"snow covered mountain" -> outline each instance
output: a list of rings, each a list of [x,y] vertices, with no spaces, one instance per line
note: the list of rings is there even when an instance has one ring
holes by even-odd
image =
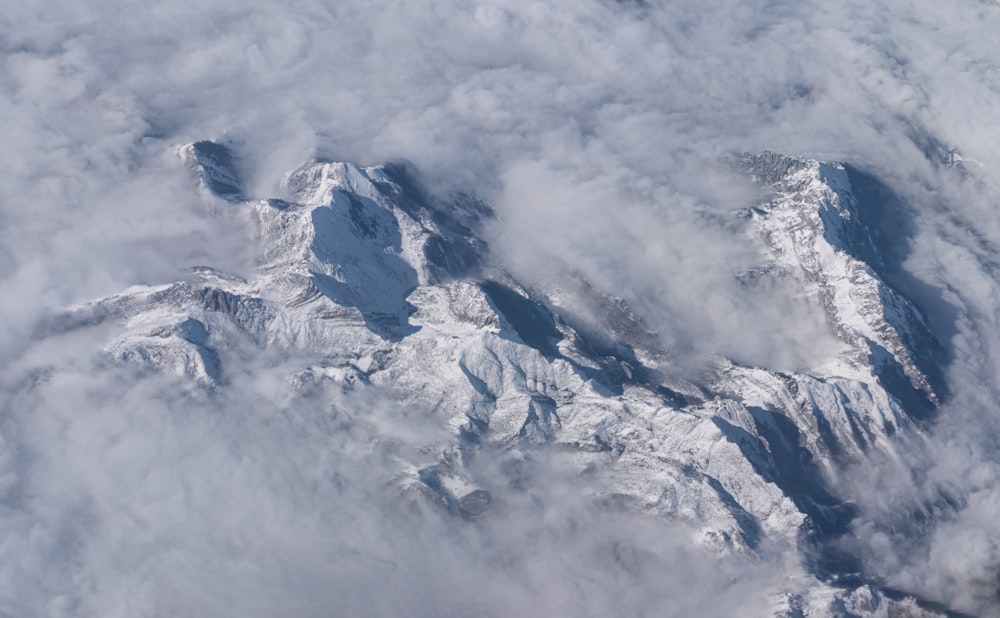
[[[558,290],[527,290],[493,261],[478,231],[493,214],[487,205],[465,195],[446,202],[424,194],[406,165],[364,166],[316,161],[284,176],[281,199],[248,197],[235,165],[236,155],[223,144],[203,140],[179,149],[206,191],[228,202],[218,215],[245,229],[260,251],[256,270],[244,278],[205,265],[181,281],[138,287],[68,310],[57,330],[105,328],[107,356],[117,361],[184,377],[195,389],[226,390],[232,368],[248,346],[293,359],[287,378],[293,393],[319,388],[386,393],[409,409],[426,410],[445,431],[431,464],[400,464],[394,483],[399,497],[467,519],[485,518],[531,475],[536,453],[546,452],[589,483],[595,501],[680,522],[707,551],[755,557],[780,546],[802,559],[806,574],[775,596],[776,615],[920,613],[915,600],[878,589],[849,554],[832,548],[853,517],[852,507],[836,495],[837,471],[874,455],[893,458],[900,436],[920,437],[919,424],[946,394],[939,367],[940,347],[919,308],[891,284],[886,261],[854,187],[858,174],[845,166],[766,153],[742,157],[737,164],[772,196],[765,202],[731,216],[747,218],[772,260],[740,277],[748,287],[770,278],[790,282],[819,310],[840,343],[839,351],[815,372],[786,373],[716,358],[711,371],[696,380],[671,370],[682,364],[627,304],[579,277]],[[564,308],[583,297],[596,310],[605,332],[592,332]],[[477,462],[485,451],[498,453],[500,473]]]

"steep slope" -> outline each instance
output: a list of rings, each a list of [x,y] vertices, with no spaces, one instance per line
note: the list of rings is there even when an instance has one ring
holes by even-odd
[[[884,262],[854,193],[848,173],[842,165],[803,160],[766,153],[758,156],[745,155],[739,162],[754,179],[769,187],[775,195],[770,201],[745,212],[758,227],[774,257],[766,275],[794,278],[799,286],[820,301],[829,323],[851,351],[840,358],[846,366],[837,369],[845,373],[857,367],[863,377],[870,367],[889,392],[908,404],[911,412],[932,407],[938,402],[940,384],[934,385],[929,378],[941,350],[919,310],[907,299],[887,284],[882,275]]]

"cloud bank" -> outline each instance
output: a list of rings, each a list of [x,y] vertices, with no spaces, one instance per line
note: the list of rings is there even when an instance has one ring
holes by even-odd
[[[848,161],[878,176],[909,205],[903,270],[954,359],[948,371],[954,397],[904,460],[845,481],[842,492],[862,506],[857,533],[871,548],[871,568],[891,581],[971,611],[990,610],[1000,531],[990,516],[996,503],[999,352],[996,273],[1000,257],[1000,222],[997,218],[1000,6],[975,0],[819,3],[778,1],[646,2],[406,1],[256,3],[252,10],[212,0],[155,6],[54,0],[44,4],[4,2],[0,36],[0,168],[0,298],[7,524],[7,590],[20,590],[3,610],[16,614],[186,614],[218,600],[197,597],[190,574],[211,571],[244,612],[272,613],[260,581],[274,582],[274,602],[293,602],[280,584],[311,587],[296,598],[333,599],[335,591],[310,576],[345,539],[324,516],[346,525],[368,518],[333,514],[331,503],[306,498],[319,479],[297,472],[319,466],[314,436],[298,458],[282,462],[304,419],[265,432],[270,414],[235,416],[250,401],[206,401],[186,407],[160,397],[174,385],[122,387],[129,380],[94,377],[86,340],[69,355],[32,340],[35,319],[66,305],[118,291],[127,285],[171,280],[190,265],[209,263],[237,272],[250,268],[252,249],[211,215],[172,153],[176,144],[223,134],[241,143],[243,171],[254,194],[272,195],[282,174],[314,156],[361,162],[410,159],[434,192],[470,191],[492,202],[500,218],[492,232],[498,258],[527,282],[544,284],[571,268],[629,301],[679,355],[722,354],[777,368],[804,368],[824,354],[827,335],[811,307],[779,290],[763,300],[734,284],[734,269],[760,261],[759,248],[729,215],[758,196],[718,163],[736,152],[766,150]],[[452,573],[473,551],[459,542],[442,551],[461,554],[426,564],[440,540],[429,523],[427,537],[410,544],[418,573]],[[930,498],[946,522],[892,538],[893,504],[925,504]],[[75,373],[33,395],[22,393],[28,362],[61,358]],[[271,570],[237,562],[192,568],[245,543],[257,543]],[[187,538],[168,567],[143,560],[143,534],[152,548],[169,538]],[[360,537],[376,549],[392,523],[377,519]],[[449,578],[407,581],[414,595],[427,595]],[[339,463],[350,472],[375,468],[364,456]],[[564,544],[540,545],[537,568],[549,574],[547,550]],[[570,583],[538,576],[537,580],[569,595]],[[274,522],[265,540],[253,530],[261,518]],[[948,167],[953,148],[967,159],[964,168]],[[154,589],[153,581],[172,581],[178,595]],[[373,550],[357,561],[377,565],[384,556]],[[161,505],[152,513],[133,513],[139,503]],[[231,497],[214,513],[212,495]],[[520,591],[520,574],[501,581]],[[185,516],[202,523],[189,536]],[[269,392],[261,407],[281,408]],[[324,608],[293,606],[303,616]],[[489,543],[496,530],[469,542]],[[404,600],[389,596],[386,613]],[[372,503],[367,495],[341,502]]]
[[[229,388],[217,394],[195,388],[174,377],[140,375],[122,366],[95,367],[94,356],[70,354],[89,342],[61,339],[35,349],[39,359],[61,358],[58,372],[37,372],[17,384],[5,383],[0,526],[3,530],[0,613],[13,616],[162,616],[204,614],[226,616],[441,615],[523,616],[628,614],[682,616],[705,607],[718,616],[753,606],[765,608],[777,582],[735,557],[725,562],[692,550],[682,529],[665,522],[598,506],[573,488],[573,475],[538,454],[526,489],[510,491],[500,470],[492,471],[494,495],[508,498],[484,518],[465,521],[407,491],[403,472],[437,462],[434,445],[448,442],[428,416],[365,391],[343,394],[339,383],[289,395],[284,361],[250,349],[237,350],[243,361]]]

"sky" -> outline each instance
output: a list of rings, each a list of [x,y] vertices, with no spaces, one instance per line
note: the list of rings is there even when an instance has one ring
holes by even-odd
[[[908,205],[899,227],[911,289],[952,357],[947,374],[953,397],[899,461],[845,474],[841,491],[860,505],[856,537],[872,566],[892,583],[971,611],[989,611],[1000,558],[998,429],[1000,219],[996,215],[1000,182],[1000,4],[983,0],[795,1],[791,0],[625,1],[262,1],[250,7],[214,0],[162,4],[52,0],[43,4],[0,0],[0,274],[1,484],[4,492],[0,575],[7,583],[0,611],[12,615],[182,615],[208,608],[273,614],[262,599],[326,601],[343,595],[310,575],[323,571],[325,554],[352,538],[327,523],[368,521],[370,546],[392,539],[382,507],[347,515],[311,494],[320,441],[336,431],[301,432],[303,418],[274,430],[266,415],[233,416],[247,401],[184,402],[164,395],[176,387],[93,370],[95,342],[82,337],[57,350],[35,337],[38,317],[139,284],[172,281],[193,264],[211,264],[239,274],[253,267],[242,230],[218,224],[174,153],[181,143],[222,136],[237,145],[250,194],[278,196],[281,175],[316,157],[368,164],[407,159],[434,194],[471,192],[492,204],[498,221],[488,230],[497,260],[524,282],[541,286],[576,271],[629,302],[679,357],[718,355],[783,370],[807,369],[824,358],[828,334],[810,305],[779,290],[763,299],[734,283],[734,274],[766,258],[731,213],[760,199],[759,192],[725,165],[735,154],[765,150],[850,163],[877,176]],[[413,595],[447,584],[503,616],[526,574],[508,571],[484,601],[467,591],[481,582],[453,583],[478,544],[505,538],[502,529],[471,533],[469,542],[439,543],[445,535],[428,519],[425,539],[413,541],[409,570],[430,579],[407,580]],[[247,542],[268,561],[212,565],[216,586],[244,600],[194,596],[203,561]],[[941,526],[888,534],[898,504],[919,505],[941,499],[956,505]],[[222,534],[211,496],[231,491],[230,505],[260,503],[274,536],[256,537],[250,514]],[[56,358],[65,377],[38,392],[21,392],[28,367]],[[573,574],[574,556],[550,556],[566,544],[553,541],[528,558],[545,573],[556,559]],[[377,452],[347,456],[333,468],[382,474]],[[553,581],[553,595],[535,594],[556,605],[577,594],[569,575]],[[155,514],[133,512],[136,492],[149,490]],[[586,515],[597,545],[616,527]],[[166,542],[184,537],[165,563],[147,558]],[[304,508],[283,510],[276,496],[295,491]],[[391,403],[351,403],[378,419]],[[290,582],[281,594],[261,594],[262,581]],[[959,169],[942,164],[942,156],[955,149],[966,161]],[[518,533],[562,534],[543,521]],[[251,392],[257,402],[281,402],[282,394]],[[186,516],[200,522],[191,534],[179,532]],[[361,492],[372,483],[356,481],[343,491]],[[299,548],[302,529],[318,541]],[[384,597],[386,614],[403,601]],[[155,589],[165,577],[176,594]],[[246,469],[239,462],[267,452]],[[442,545],[440,560],[425,551]]]

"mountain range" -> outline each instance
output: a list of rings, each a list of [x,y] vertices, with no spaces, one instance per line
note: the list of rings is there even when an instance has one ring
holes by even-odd
[[[942,609],[884,585],[879,573],[868,572],[848,542],[855,509],[837,485],[846,467],[897,457],[900,443],[920,441],[923,426],[949,392],[943,374],[945,352],[922,310],[908,295],[897,252],[884,225],[893,202],[877,179],[851,166],[768,153],[739,156],[730,163],[760,187],[763,201],[728,215],[744,222],[766,254],[766,263],[741,271],[738,282],[752,291],[780,282],[812,306],[838,343],[828,356],[807,371],[781,371],[716,356],[693,372],[690,360],[675,354],[629,304],[575,272],[547,290],[524,285],[494,259],[482,231],[495,215],[488,204],[466,194],[445,198],[429,195],[408,163],[365,167],[343,162],[315,161],[284,175],[278,198],[250,196],[241,180],[238,151],[224,141],[200,141],[180,147],[178,155],[226,224],[241,229],[258,253],[252,273],[237,275],[206,265],[195,267],[181,280],[140,286],[70,308],[46,326],[48,335],[84,330],[105,332],[104,356],[146,372],[177,375],[198,392],[224,393],[249,350],[262,350],[284,360],[288,393],[324,401],[322,393],[377,393],[441,427],[423,462],[401,461],[386,490],[398,501],[468,522],[492,517],[513,494],[527,491],[540,458],[553,458],[581,482],[586,499],[604,507],[677,522],[694,545],[713,555],[761,559],[779,548],[801,562],[803,575],[775,592],[773,615],[932,615]]]

